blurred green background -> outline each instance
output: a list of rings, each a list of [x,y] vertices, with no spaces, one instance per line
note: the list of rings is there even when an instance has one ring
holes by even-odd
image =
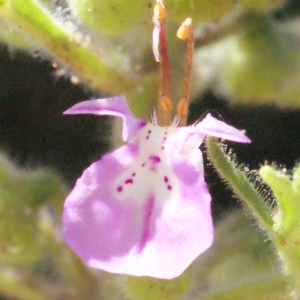
[[[3,299],[215,299],[289,299],[283,285],[284,280],[272,251],[264,242],[264,237],[257,229],[252,219],[248,220],[235,210],[240,205],[221,181],[211,165],[206,165],[206,180],[213,197],[213,213],[217,228],[216,244],[179,280],[183,290],[165,287],[165,282],[144,282],[124,276],[115,276],[96,271],[86,269],[66,247],[60,235],[60,215],[65,195],[85,168],[112,148],[111,136],[115,134],[113,120],[108,117],[97,117],[89,115],[63,116],[62,112],[78,101],[105,96],[108,92],[83,83],[76,84],[76,78],[70,82],[70,71],[63,72],[53,64],[53,60],[39,51],[19,50],[2,42],[0,49],[0,149],[13,163],[5,158],[0,158],[0,198],[1,220],[0,291]],[[250,169],[256,169],[266,161],[292,169],[299,157],[300,141],[299,137],[300,119],[299,108],[285,108],[280,105],[266,104],[253,106],[248,103],[231,103],[226,94],[218,92],[213,84],[198,88],[194,81],[193,101],[190,106],[189,121],[190,125],[208,111],[236,127],[245,129],[253,143],[247,146],[226,143],[233,147],[238,159]],[[131,59],[135,62],[142,58],[141,67],[129,72],[138,74],[152,74],[157,67],[151,53],[142,49],[151,46],[151,40],[144,44],[145,37],[141,37],[140,49],[131,53]],[[283,8],[267,13],[277,22],[288,22],[300,17],[300,1],[287,1]],[[124,33],[121,37],[107,37],[104,45],[119,46],[124,43],[124,49],[132,49],[130,43],[132,35]],[[144,285],[142,292],[132,290],[131,285]],[[173,18],[186,18],[182,12],[177,16],[175,3]],[[176,64],[179,59],[184,61],[183,53],[172,61]],[[144,76],[144,80],[151,83],[152,78]],[[51,5],[59,5],[59,1],[53,1]],[[157,286],[157,294],[150,287]],[[70,13],[66,12],[66,17],[71,18]]]

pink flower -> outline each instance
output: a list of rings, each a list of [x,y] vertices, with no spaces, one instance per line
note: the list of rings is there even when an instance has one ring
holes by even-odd
[[[169,127],[164,128],[157,125],[154,115],[152,122],[147,123],[135,118],[127,105],[126,98],[122,96],[81,102],[67,110],[64,114],[91,114],[120,116],[123,120],[123,139],[127,144],[104,156],[86,169],[67,198],[64,206],[63,219],[63,231],[66,242],[77,255],[90,267],[102,269],[108,272],[169,279],[179,276],[192,262],[200,254],[212,245],[213,237],[213,226],[210,206],[211,198],[204,180],[202,154],[198,148],[207,134],[238,142],[247,143],[251,141],[240,131],[214,118],[209,114],[195,126],[176,128],[176,121]]]

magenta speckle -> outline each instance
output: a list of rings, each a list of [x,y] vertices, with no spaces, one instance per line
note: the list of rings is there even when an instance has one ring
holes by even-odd
[[[161,161],[160,157],[158,156],[149,156],[149,159],[151,162],[150,170],[154,172],[157,172],[157,166]]]
[[[143,218],[144,222],[143,223],[142,234],[138,248],[138,251],[141,252],[144,248],[150,238],[151,232],[150,233],[151,226],[150,228],[151,223],[151,219],[153,212],[155,204],[155,200],[154,197],[149,197],[144,207],[144,214]]]
[[[164,136],[163,141],[166,141],[168,139],[165,137]]]
[[[162,149],[163,151],[165,147],[164,146],[160,148]]]
[[[169,181],[167,176],[164,177],[164,182],[168,183],[167,182]]]
[[[170,185],[168,185],[167,188],[168,190],[172,190],[172,186]]]
[[[151,130],[148,130],[148,134],[152,133],[151,132]]]
[[[137,173],[132,173],[131,177],[132,176],[133,178],[136,174]]]
[[[143,168],[146,164],[146,162],[141,165]]]
[[[152,162],[153,163],[159,163],[161,161],[160,157],[156,156],[149,156],[149,158]]]
[[[117,192],[122,192],[123,188],[122,186],[118,186],[117,188]]]
[[[149,136],[146,136],[146,139],[149,139]]]
[[[127,179],[126,181],[125,179],[125,184],[133,184],[133,180],[131,179]]]
[[[167,132],[164,132],[165,135],[167,135]]]

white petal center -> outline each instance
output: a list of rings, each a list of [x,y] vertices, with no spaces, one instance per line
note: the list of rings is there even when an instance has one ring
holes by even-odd
[[[134,160],[123,173],[119,175],[115,181],[115,186],[113,187],[116,198],[122,201],[130,199],[141,203],[145,203],[149,197],[154,197],[156,202],[170,200],[172,193],[176,187],[176,179],[171,170],[171,151],[174,151],[174,145],[176,140],[175,129],[174,127],[168,127],[164,128],[150,123],[147,123],[130,142],[138,145],[138,153]]]

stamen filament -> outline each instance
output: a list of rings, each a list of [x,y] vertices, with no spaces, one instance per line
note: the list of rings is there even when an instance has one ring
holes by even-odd
[[[184,78],[183,95],[177,106],[177,112],[181,118],[180,121],[179,126],[186,126],[189,100],[190,92],[190,83],[191,77],[192,63],[194,48],[194,36],[193,31],[192,20],[193,19],[189,18],[184,21],[180,27],[177,32],[177,37],[184,40],[187,39],[187,56],[186,61]]]
[[[158,19],[160,26],[159,37],[160,69],[160,76],[159,99],[157,109],[158,121],[159,126],[168,126],[171,124],[173,117],[173,108],[171,90],[171,82],[170,67],[168,51],[167,43],[166,38],[166,12],[162,0],[157,0],[157,3],[154,9],[154,19]]]

